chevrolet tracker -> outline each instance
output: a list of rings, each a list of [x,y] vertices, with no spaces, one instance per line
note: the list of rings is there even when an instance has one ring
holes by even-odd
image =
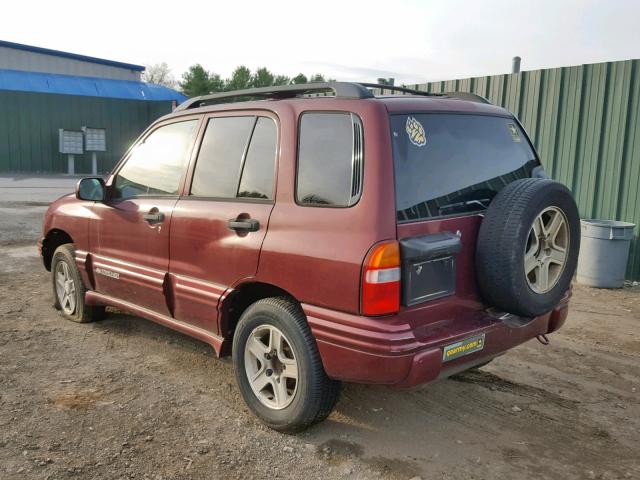
[[[55,307],[70,321],[87,322],[103,318],[106,305],[144,317],[209,343],[219,356],[232,355],[239,390],[248,406],[266,425],[281,431],[298,431],[326,418],[337,402],[342,381],[412,387],[482,365],[511,348],[559,329],[565,320],[580,241],[578,210],[568,188],[547,178],[528,136],[513,114],[472,94],[434,94],[386,86],[394,95],[374,96],[374,85],[336,82],[243,90],[193,98],[147,128],[107,178],[84,178],[75,192],[52,203],[45,217],[40,248],[45,267],[51,271]]]

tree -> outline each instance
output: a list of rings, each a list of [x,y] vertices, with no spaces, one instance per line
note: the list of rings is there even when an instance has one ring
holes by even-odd
[[[307,77],[304,74],[300,73],[298,75],[294,77],[291,81],[292,84],[301,84],[308,83]]]
[[[287,76],[283,75],[276,75],[273,82],[273,85],[279,86],[280,85],[287,85],[291,83],[291,79]]]
[[[292,78],[285,75],[275,75],[265,67],[258,68],[253,74],[247,66],[238,66],[233,72],[230,78],[223,80],[218,74],[208,71],[200,64],[194,64],[182,76],[182,80],[179,85],[183,93],[190,97],[205,95],[211,93],[226,91],[246,89],[254,87],[263,87],[316,82],[335,81],[330,79],[326,80],[322,74],[314,74],[309,81],[307,76],[301,73]],[[166,64],[160,64],[164,70],[168,71]],[[155,68],[149,67],[149,72],[156,72]]]
[[[239,90],[243,89],[250,88],[252,83],[252,75],[250,70],[245,66],[238,66],[233,72],[231,78],[227,80],[225,87],[226,90]]]
[[[217,92],[221,92],[225,90],[225,83],[224,79],[222,79],[220,75],[215,73],[209,73],[209,92],[213,93]]]
[[[171,72],[170,68],[166,62],[162,62],[152,65],[147,65],[144,72],[142,74],[142,80],[147,83],[161,85],[170,88],[176,88],[177,83]]]
[[[274,85],[275,77],[267,68],[263,67],[258,69],[255,73],[252,78],[252,87],[265,87]]]
[[[196,64],[189,67],[188,71],[183,74],[181,84],[180,82],[180,87],[184,94],[190,97],[209,94],[211,87],[211,74],[199,64]]]

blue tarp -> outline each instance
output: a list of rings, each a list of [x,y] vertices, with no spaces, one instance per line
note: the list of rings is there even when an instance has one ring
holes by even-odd
[[[170,101],[174,100],[179,104],[188,98],[184,95],[172,89],[163,86],[141,82],[78,76],[0,69],[0,90],[7,90],[98,97],[126,99],[154,101]]]

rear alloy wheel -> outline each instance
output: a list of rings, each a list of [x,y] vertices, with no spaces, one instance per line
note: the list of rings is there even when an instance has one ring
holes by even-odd
[[[330,414],[338,399],[340,390],[340,382],[330,379],[325,373],[315,340],[306,321],[306,317],[299,304],[289,297],[274,297],[260,300],[249,306],[241,316],[234,334],[232,353],[236,377],[240,392],[249,408],[269,427],[282,432],[297,432],[323,420]]]
[[[298,383],[298,365],[291,344],[283,333],[275,327],[270,325],[261,325],[252,331],[245,346],[245,370],[250,384],[254,393],[265,406],[274,409],[281,409],[287,407],[295,397]]]

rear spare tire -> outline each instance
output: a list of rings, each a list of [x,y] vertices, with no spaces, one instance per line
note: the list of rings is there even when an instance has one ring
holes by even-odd
[[[476,257],[476,269],[478,286],[481,294],[487,303],[506,312],[525,317],[534,317],[552,310],[561,299],[569,287],[576,268],[580,242],[579,213],[570,191],[562,184],[546,179],[531,178],[514,181],[502,189],[493,200],[486,211],[478,235]]]

